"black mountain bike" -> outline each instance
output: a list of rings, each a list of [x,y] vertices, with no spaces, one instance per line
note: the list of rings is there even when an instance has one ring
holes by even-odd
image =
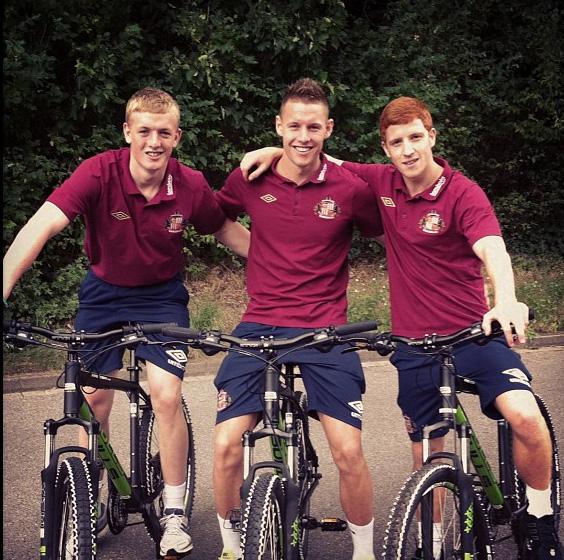
[[[220,351],[230,351],[253,356],[264,363],[264,386],[262,426],[258,425],[253,431],[246,431],[242,436],[244,451],[244,482],[241,489],[241,510],[232,516],[231,521],[240,528],[244,560],[302,560],[307,557],[308,531],[319,528],[323,531],[341,531],[347,528],[346,521],[336,518],[317,519],[310,514],[310,499],[321,478],[318,458],[310,437],[306,393],[295,388],[295,380],[301,376],[295,366],[281,363],[288,362],[288,355],[299,349],[315,347],[321,350],[338,344],[349,343],[343,348],[352,349],[350,343],[357,340],[365,341],[364,332],[376,328],[375,321],[313,330],[289,339],[262,338],[258,340],[250,340],[220,333],[182,328],[164,328],[163,333],[193,347],[200,348],[208,354]],[[272,460],[254,462],[254,452],[256,443],[264,438],[271,442]]]
[[[453,357],[453,347],[473,341],[483,343],[503,333],[497,324],[490,336],[485,335],[479,322],[447,337],[434,335],[418,340],[382,333],[373,338],[368,346],[385,356],[393,351],[399,341],[409,348],[435,355],[441,363],[441,384],[437,389],[442,396],[441,421],[423,429],[423,467],[409,476],[392,507],[385,536],[383,558],[387,560],[433,560],[433,520],[440,520],[441,560],[492,560],[495,544],[512,536],[497,539],[497,527],[510,524],[520,559],[522,555],[523,540],[519,528],[519,519],[526,509],[525,488],[513,463],[511,428],[505,420],[497,420],[499,482],[457,396],[458,391],[477,394],[475,383],[456,375]],[[555,514],[555,530],[557,533],[560,515],[561,488],[559,467],[560,463],[554,425],[546,405],[539,395],[534,395],[548,427],[553,447],[552,466],[552,503]],[[440,452],[429,455],[431,433],[442,428],[448,428],[454,434],[454,452]]]
[[[154,540],[158,557],[161,532],[159,521],[163,508],[162,495],[163,483],[159,452],[159,435],[149,394],[139,385],[140,365],[135,351],[139,344],[151,344],[145,335],[161,331],[163,324],[150,324],[127,326],[102,333],[58,332],[24,323],[13,321],[4,324],[4,339],[18,346],[39,345],[64,351],[67,355],[63,374],[64,400],[63,418],[57,420],[49,419],[44,424],[45,444],[44,467],[41,473],[42,486],[41,507],[41,538],[39,556],[42,560],[94,560],[97,554],[98,486],[101,467],[109,474],[107,514],[109,530],[117,535],[127,526],[129,513],[141,513],[149,535]],[[123,391],[128,394],[130,406],[130,471],[127,475],[110,443],[88,405],[81,390],[83,386]],[[84,365],[108,348],[127,347],[129,354],[129,380],[89,373]],[[186,400],[183,396],[182,406],[189,436],[189,446],[186,467],[186,480],[187,488],[184,500],[185,512],[189,520],[192,513],[195,489],[195,453],[192,422]],[[81,426],[88,432],[88,448],[76,446],[56,447],[56,437],[59,429],[71,425]],[[88,342],[107,342],[107,345],[94,352],[85,353],[81,346]]]

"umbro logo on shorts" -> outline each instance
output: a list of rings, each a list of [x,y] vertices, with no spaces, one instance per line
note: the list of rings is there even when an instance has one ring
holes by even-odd
[[[359,419],[362,420],[363,416],[363,405],[362,401],[351,401],[347,403],[352,409],[353,407],[354,412],[351,412],[351,416]]]
[[[173,349],[171,350],[167,350],[166,353],[170,357],[167,361],[169,364],[179,369],[184,370],[184,365],[187,361],[187,357],[184,351],[177,349]]]
[[[502,371],[502,373],[511,377],[509,382],[516,383],[520,383],[524,384],[529,387],[531,386],[528,378],[526,374],[521,370],[517,368],[513,368],[506,370]]]

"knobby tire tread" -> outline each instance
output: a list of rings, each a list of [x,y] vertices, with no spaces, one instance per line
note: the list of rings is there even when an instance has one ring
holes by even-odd
[[[413,560],[413,551],[404,550],[410,527],[417,522],[416,513],[417,508],[424,494],[430,489],[441,483],[445,483],[456,489],[456,471],[452,465],[435,463],[425,465],[408,478],[395,500],[390,513],[384,541],[384,551],[381,557],[385,560]],[[486,560],[488,556],[487,549],[490,543],[490,537],[486,517],[480,502],[476,499],[474,503],[474,514],[476,537],[476,560]]]
[[[254,480],[244,505],[242,534],[241,543],[243,560],[282,560],[284,543],[283,528],[284,504],[284,494],[282,482],[278,475],[269,473],[260,475]],[[269,531],[269,527],[271,508],[274,508],[275,515],[274,522],[276,526],[274,532]],[[273,557],[267,550],[269,540],[272,536],[275,541],[271,543],[276,549],[276,553]]]
[[[89,470],[84,460],[77,457],[69,457],[60,463],[55,484],[55,501],[52,513],[55,517],[53,540],[57,560],[96,560],[96,527],[97,505],[94,500],[92,484]],[[69,547],[72,551],[64,552],[58,548],[62,539],[63,548]],[[66,525],[62,518],[63,512],[70,516]],[[68,522],[70,522],[70,535],[68,531]]]

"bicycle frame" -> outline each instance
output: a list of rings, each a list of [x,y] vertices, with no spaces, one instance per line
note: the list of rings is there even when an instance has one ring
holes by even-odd
[[[299,537],[301,525],[300,504],[303,500],[308,500],[319,481],[319,477],[306,475],[306,479],[300,481],[295,468],[298,437],[295,427],[294,413],[289,400],[281,395],[280,371],[269,362],[264,371],[265,378],[263,426],[258,429],[246,431],[242,437],[244,452],[243,474],[244,480],[241,489],[242,501],[249,495],[250,488],[258,470],[271,468],[279,472],[284,483],[285,497],[284,522],[284,558],[290,560],[299,558]],[[273,460],[269,461],[254,462],[254,449],[256,442],[266,437],[270,438]],[[284,373],[285,385],[294,394],[294,366],[286,364]],[[307,487],[307,492],[302,494],[303,487]],[[309,434],[305,433],[305,438],[309,441]],[[307,478],[312,480],[308,486]]]
[[[426,464],[438,458],[449,459],[457,469],[457,483],[461,491],[461,526],[466,527],[462,537],[462,552],[470,558],[473,552],[472,534],[473,524],[474,483],[469,466],[472,464],[489,503],[496,512],[502,512],[506,516],[512,516],[506,499],[512,495],[512,476],[506,459],[510,450],[508,423],[504,419],[497,422],[497,431],[499,455],[500,483],[497,479],[465,411],[457,396],[454,364],[451,351],[443,349],[440,353],[442,361],[441,366],[441,386],[442,404],[440,411],[444,420],[423,428],[423,460]],[[455,438],[458,445],[458,453],[441,452],[430,454],[430,434],[436,430],[445,427],[456,432]],[[432,542],[432,520],[428,514],[422,528],[425,542]]]
[[[50,558],[54,547],[52,542],[53,520],[52,516],[46,516],[45,512],[53,510],[55,482],[61,455],[65,453],[83,453],[90,472],[94,500],[97,500],[100,465],[100,461],[104,466],[111,481],[120,496],[129,502],[135,512],[135,506],[145,503],[141,493],[137,446],[139,426],[139,396],[149,403],[149,397],[139,384],[139,369],[134,348],[129,348],[130,364],[127,369],[130,375],[130,381],[100,375],[83,377],[77,351],[69,350],[64,372],[64,417],[58,420],[49,419],[44,424],[45,445],[44,466],[41,472],[42,485],[40,543],[40,558]],[[128,478],[106,435],[103,431],[79,389],[80,385],[87,383],[91,386],[128,392],[130,403],[130,477]],[[88,448],[77,446],[56,447],[56,436],[60,427],[77,424],[88,432]]]

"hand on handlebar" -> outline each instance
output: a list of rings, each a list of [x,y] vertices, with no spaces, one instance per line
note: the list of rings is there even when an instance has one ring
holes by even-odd
[[[504,332],[507,343],[510,347],[517,343],[521,344],[526,342],[526,328],[529,322],[529,309],[524,303],[516,301],[504,302],[496,305],[485,314],[482,321],[482,327],[486,335],[491,334],[491,323],[496,320],[501,326]]]

